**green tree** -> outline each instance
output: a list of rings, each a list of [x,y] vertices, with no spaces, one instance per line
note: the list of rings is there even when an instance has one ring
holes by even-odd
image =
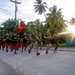
[[[54,5],[54,6],[49,9],[50,13],[47,14],[46,25],[47,27],[51,29],[51,30],[53,34],[56,30],[61,31],[65,25],[64,21],[65,22],[65,20],[63,18],[63,16],[61,12],[62,9],[57,10],[57,6]]]
[[[42,0],[36,0],[36,2],[34,4],[35,10],[34,8],[35,12],[39,12],[37,13],[41,15],[43,13],[46,19],[45,11],[46,13],[46,9],[47,7],[48,9],[47,4],[46,2],[42,2]]]
[[[75,25],[75,18],[71,18],[70,22],[68,22],[72,25]]]
[[[0,25],[2,26],[4,31],[8,32],[12,32],[16,30],[15,29],[19,24],[18,20],[17,23],[16,27],[15,25],[15,20],[11,19],[9,19],[7,20]]]
[[[29,28],[29,29],[33,30],[35,26],[39,34],[41,32],[44,34],[46,30],[45,24],[44,26],[43,23],[38,19],[34,20],[36,21],[28,22],[27,25]],[[29,31],[28,30],[28,32],[29,32]]]

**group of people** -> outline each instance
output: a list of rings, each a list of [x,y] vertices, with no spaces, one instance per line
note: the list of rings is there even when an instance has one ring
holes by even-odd
[[[15,55],[16,53],[17,55],[17,49],[18,51],[20,47],[21,49],[22,53],[24,49],[26,52],[26,49],[29,45],[28,53],[30,54],[33,47],[35,46],[36,50],[36,55],[40,55],[39,50],[39,46],[41,50],[43,44],[42,39],[42,35],[41,31],[39,35],[35,27],[34,30],[32,30],[30,34],[29,33],[28,37],[26,33],[24,33],[23,37],[20,37],[20,35],[16,33],[12,33],[14,34],[11,36],[7,33],[4,37],[4,35],[0,36],[0,50],[4,50],[5,47],[7,53],[8,51],[9,46],[12,53],[13,50]],[[51,36],[50,29],[48,29],[46,33],[43,37],[46,45],[46,53],[47,55],[49,50],[52,46],[51,43],[51,39],[54,39],[56,45],[54,51],[55,53],[58,47],[58,40],[59,36],[57,31],[53,36]]]

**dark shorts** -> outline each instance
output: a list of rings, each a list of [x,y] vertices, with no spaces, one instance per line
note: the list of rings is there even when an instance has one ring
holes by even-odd
[[[31,40],[28,40],[28,44],[31,44]]]
[[[36,39],[32,39],[31,42],[32,43],[34,43],[38,41]]]
[[[52,42],[49,40],[45,40],[45,44],[50,44]]]

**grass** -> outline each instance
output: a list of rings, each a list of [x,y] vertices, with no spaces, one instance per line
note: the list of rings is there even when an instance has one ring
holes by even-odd
[[[59,47],[67,47],[66,44],[67,43],[59,43]],[[52,44],[52,47],[55,47],[55,44]],[[75,47],[75,45],[73,46],[68,46],[71,47]],[[44,43],[43,46],[46,46]]]
[[[62,43],[58,45],[61,47],[66,47],[66,43]]]
[[[66,43],[59,43],[59,46],[62,47],[66,47]],[[52,47],[56,46],[54,45],[56,44],[52,44]],[[44,43],[43,46],[46,46]]]
[[[59,43],[59,47],[66,47],[66,43]],[[55,46],[55,44],[52,44],[52,46]]]

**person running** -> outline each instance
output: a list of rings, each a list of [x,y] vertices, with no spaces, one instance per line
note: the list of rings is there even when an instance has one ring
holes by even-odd
[[[32,37],[31,39],[31,35],[33,34],[29,33],[28,37],[27,41],[28,39],[28,45],[30,48]]]
[[[14,49],[14,54],[18,54],[16,53],[17,49],[17,34],[15,32],[12,37],[12,49]]]
[[[28,46],[27,36],[25,32],[22,39],[22,53],[23,51],[24,46],[26,48],[24,49],[26,52],[26,49]]]
[[[42,42],[42,36],[43,38],[41,31],[39,34],[39,38]],[[40,45],[40,49],[42,52],[42,44],[44,43],[41,43]]]
[[[12,36],[10,36],[9,43],[11,51],[12,53],[13,51],[13,43]]]
[[[34,31],[31,31],[31,39],[32,37],[30,49],[28,51],[29,55],[30,54],[33,47],[35,46],[36,48],[36,55],[40,55],[39,51],[38,53],[39,47],[39,40],[41,39],[38,38],[38,34],[36,30],[36,28],[34,28]]]
[[[8,48],[10,45],[10,37],[8,33],[7,33],[5,37],[5,40],[6,52],[8,52]]]
[[[59,45],[59,35],[57,30],[53,36],[54,41],[55,43],[55,47],[54,52],[57,52],[57,49]]]
[[[21,40],[20,42],[21,39],[18,33],[17,38],[17,49],[19,52],[19,48],[21,47]]]
[[[51,47],[51,36],[50,29],[48,29],[44,37],[46,45],[46,54],[48,54],[48,52]]]

